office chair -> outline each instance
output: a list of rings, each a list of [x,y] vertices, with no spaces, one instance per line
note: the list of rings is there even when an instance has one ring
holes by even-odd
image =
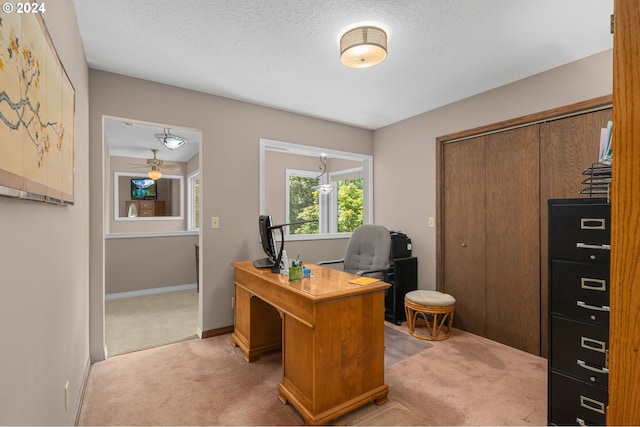
[[[389,262],[391,242],[390,233],[384,226],[378,225],[362,225],[354,230],[347,246],[345,256],[341,259],[329,261],[321,261],[316,264],[321,265],[343,263],[343,270],[361,276],[365,275],[379,278],[384,281],[386,274],[389,269]]]

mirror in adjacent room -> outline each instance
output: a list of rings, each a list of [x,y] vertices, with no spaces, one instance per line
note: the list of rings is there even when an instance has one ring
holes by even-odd
[[[343,237],[361,224],[372,223],[372,156],[363,154],[347,152],[265,139],[260,139],[260,213],[271,215],[275,223],[291,223],[309,221],[303,224],[284,227],[288,240],[311,239],[334,237]]]
[[[163,175],[161,179],[155,180],[150,179],[147,174],[128,172],[114,172],[114,215],[116,220],[163,219],[182,219],[184,215],[184,197],[183,193],[184,183],[183,175]]]

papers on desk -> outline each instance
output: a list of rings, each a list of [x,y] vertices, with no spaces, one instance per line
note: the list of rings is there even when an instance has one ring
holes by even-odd
[[[362,285],[366,285],[374,283],[381,281],[380,280],[376,278],[366,277],[363,277],[365,276],[350,280],[349,283],[354,284]]]

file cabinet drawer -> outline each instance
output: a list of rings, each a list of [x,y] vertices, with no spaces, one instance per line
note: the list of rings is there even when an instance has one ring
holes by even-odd
[[[572,205],[559,204],[550,206],[549,236],[553,236],[553,243],[549,248],[549,258],[563,258],[608,263],[610,258],[610,209],[606,206],[594,204],[576,204]]]
[[[552,406],[550,413],[550,423],[557,425],[599,425],[601,426],[606,424],[606,409],[608,401],[606,391],[566,376],[556,372],[552,372],[551,375],[552,382],[550,391],[553,401],[557,403]]]
[[[575,377],[587,383],[603,389],[608,389],[608,328],[561,318],[553,316],[551,320],[552,324],[551,368]]]
[[[557,314],[578,320],[596,322],[605,325],[609,325],[609,266],[605,265],[559,260],[553,259],[551,263],[551,284],[552,288],[550,313]]]

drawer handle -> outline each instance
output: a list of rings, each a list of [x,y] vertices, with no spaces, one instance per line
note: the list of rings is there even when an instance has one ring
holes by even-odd
[[[606,222],[604,218],[581,218],[581,229],[590,230],[605,230]]]
[[[587,426],[586,422],[582,419],[580,418],[576,418],[576,421],[578,425],[583,426]]]
[[[605,414],[605,407],[604,403],[589,398],[581,395],[580,398],[580,405],[585,408],[601,414]]]
[[[603,353],[606,353],[606,343],[602,341],[597,340],[586,337],[582,336],[584,337],[581,337],[581,347],[586,349],[595,351]]]
[[[590,244],[579,242],[575,244],[577,248],[586,249],[611,250],[610,249],[610,245],[608,244],[600,244],[602,245],[594,244]]]
[[[581,289],[592,290],[601,291],[606,292],[606,280],[589,278],[581,278]]]
[[[592,310],[609,312],[611,307],[607,306],[601,306],[601,307],[589,305],[581,301],[577,301],[577,306],[580,307]]]
[[[608,369],[603,367],[604,368],[598,368],[592,367],[588,365],[583,361],[581,360],[577,360],[577,364],[581,367],[588,370],[598,373],[606,374],[608,373]]]

